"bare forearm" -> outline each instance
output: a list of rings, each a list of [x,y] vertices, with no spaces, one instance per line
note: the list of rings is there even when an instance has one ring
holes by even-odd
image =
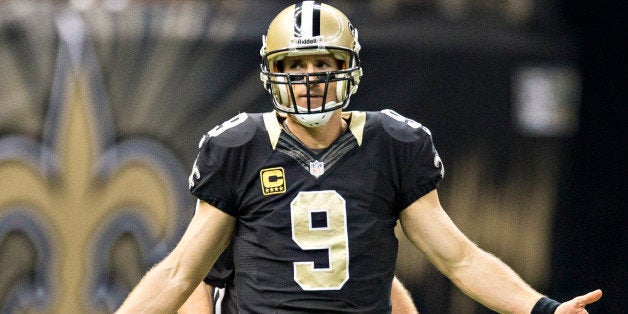
[[[211,287],[207,285],[203,282],[201,282],[194,291],[177,312],[179,314],[213,314],[213,307],[211,303],[211,296],[210,291]]]
[[[191,280],[186,280],[183,278],[177,278],[176,272],[177,271],[166,265],[167,261],[163,261],[148,272],[129,296],[127,300],[116,313],[136,313],[140,312],[155,313],[174,313],[186,300],[188,295],[191,293],[195,286]]]
[[[123,313],[173,313],[183,304],[194,289],[207,273],[215,261],[230,241],[235,223],[235,219],[214,207],[199,200],[196,212],[186,231],[173,251],[161,262],[148,272],[127,298],[118,312]]]
[[[461,290],[474,299],[488,307],[496,311],[503,313],[529,313],[534,305],[542,296],[521,279],[510,267],[494,256],[486,252],[477,249],[468,256],[465,262],[452,269],[447,275]]]
[[[506,313],[529,313],[541,295],[524,282],[511,268],[492,255],[480,249],[467,238],[454,224],[441,207],[435,190],[416,201],[405,210],[401,212],[400,218],[403,229],[409,240],[426,255],[439,270],[449,278],[465,293],[479,302],[496,311]]]

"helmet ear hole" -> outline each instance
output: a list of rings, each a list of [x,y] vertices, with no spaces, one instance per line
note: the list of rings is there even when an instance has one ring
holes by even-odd
[[[283,105],[284,106],[288,106],[290,102],[290,98],[288,84],[286,83],[279,83],[277,84],[272,84],[273,86],[273,94],[276,98],[279,104]],[[287,82],[286,78],[282,76],[279,76],[275,79],[280,82]]]
[[[346,80],[341,80],[343,81],[338,81],[336,85],[336,96],[337,102],[342,102],[345,100],[346,96],[347,82]]]

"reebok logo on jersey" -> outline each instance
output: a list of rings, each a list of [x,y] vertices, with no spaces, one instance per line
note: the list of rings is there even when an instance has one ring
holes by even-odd
[[[284,171],[282,167],[263,169],[260,172],[260,177],[261,181],[262,191],[264,195],[268,195],[285,193],[286,189],[286,183]]]

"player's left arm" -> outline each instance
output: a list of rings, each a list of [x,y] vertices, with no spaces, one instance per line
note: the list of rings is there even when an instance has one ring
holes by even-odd
[[[469,240],[455,225],[443,209],[439,201],[437,191],[433,190],[413,203],[400,213],[400,219],[402,227],[407,237],[417,248],[423,252],[434,265],[464,292],[474,299],[495,311],[509,313],[531,313],[534,307],[543,295],[532,288],[526,283],[508,266],[496,257],[482,250]],[[582,313],[585,305],[594,302],[601,297],[601,291],[597,291],[578,297],[571,301],[563,303],[556,309],[556,313]]]

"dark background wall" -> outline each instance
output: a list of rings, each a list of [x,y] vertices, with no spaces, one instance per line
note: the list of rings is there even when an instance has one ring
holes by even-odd
[[[627,112],[625,84],[627,55],[624,13],[626,5],[617,1],[581,2],[561,1],[560,5],[562,16],[576,36],[579,54],[578,59],[583,74],[583,88],[580,127],[573,141],[570,161],[563,175],[552,241],[552,289],[557,295],[565,297],[588,287],[610,287],[605,291],[607,300],[591,309],[601,313],[620,313],[627,303],[622,295],[628,290],[628,273],[626,213],[626,152],[627,138],[625,117]]]

